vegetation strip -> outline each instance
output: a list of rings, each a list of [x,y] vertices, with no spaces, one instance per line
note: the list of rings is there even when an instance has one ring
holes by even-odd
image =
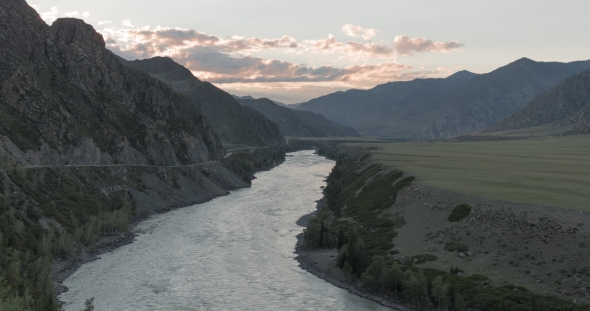
[[[235,154],[222,161],[224,165],[244,180],[239,180],[233,173],[216,171],[223,166],[219,162],[200,165],[175,167],[119,167],[92,166],[27,168],[22,165],[3,158],[0,164],[0,198],[0,310],[60,310],[60,305],[55,296],[65,289],[59,284],[83,263],[96,259],[96,255],[133,241],[134,235],[130,232],[133,225],[151,214],[206,201],[216,196],[223,195],[238,185],[247,186],[255,171],[271,168],[285,160],[285,148],[265,148],[253,153]],[[182,187],[188,187],[190,202],[178,201],[163,202],[164,206],[151,211],[141,197],[150,192],[185,191]],[[193,187],[199,188],[200,193],[193,193]],[[176,195],[169,195],[173,200]],[[58,289],[56,293],[54,282]]]
[[[491,286],[488,277],[476,273],[464,278],[460,268],[453,267],[448,271],[429,268],[420,268],[415,265],[431,260],[438,260],[434,255],[418,255],[402,260],[394,258],[395,253],[394,246],[397,228],[404,226],[405,220],[396,216],[394,205],[398,192],[412,183],[413,177],[405,177],[403,173],[370,161],[368,154],[357,151],[323,148],[319,152],[337,160],[336,165],[327,180],[328,185],[325,189],[326,202],[309,222],[303,235],[306,248],[300,252],[319,252],[332,249],[337,256],[332,259],[334,265],[340,269],[341,276],[352,286],[382,298],[405,304],[417,309],[429,309],[433,308],[459,310],[590,310],[589,304],[580,305],[554,297],[535,294],[518,285]],[[465,217],[469,206],[459,204],[450,215],[450,220],[459,220]],[[445,245],[450,251],[465,251],[463,244]],[[309,267],[309,262],[301,266]]]

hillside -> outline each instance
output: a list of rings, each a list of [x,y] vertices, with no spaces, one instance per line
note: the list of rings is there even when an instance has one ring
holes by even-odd
[[[0,30],[3,38],[19,34],[21,40],[4,40],[0,46],[0,155],[28,164],[110,164],[114,163],[137,164],[159,164],[172,165],[204,162],[222,158],[222,147],[219,139],[208,121],[187,99],[173,91],[163,83],[138,70],[123,66],[113,54],[106,49],[102,36],[81,20],[68,18],[60,19],[49,26],[42,21],[34,10],[23,1],[15,0],[3,5],[3,26]]]
[[[444,79],[417,79],[412,81],[387,83],[368,90],[353,90],[331,94],[301,104],[297,109],[319,113],[336,122],[353,127],[362,134],[368,136],[415,137],[447,137],[482,130],[502,120],[524,106],[538,95],[559,83],[564,79],[590,68],[590,61],[566,63],[548,62],[538,62],[523,58],[486,74],[476,75],[465,71],[459,72]]]
[[[224,159],[220,140],[207,119],[186,97],[177,93],[165,84],[142,71],[124,66],[113,53],[107,50],[102,36],[81,20],[69,18],[58,19],[49,27],[24,0],[3,0],[0,4],[0,184],[2,188],[0,204],[0,310],[61,310],[55,295],[65,289],[58,284],[82,262],[90,260],[101,250],[131,242],[135,236],[129,232],[132,221],[151,214],[207,201],[226,194],[230,190],[249,187],[248,177],[232,159]]]
[[[249,95],[245,96],[241,96],[233,95],[232,93],[232,95],[236,100],[243,99],[249,99],[254,100],[257,99]],[[285,107],[289,107],[289,106],[290,105],[284,104],[284,103],[273,100],[271,100],[273,103],[279,106]],[[293,108],[294,107],[290,107],[291,108]]]
[[[255,146],[274,145],[280,145],[284,143],[284,139],[275,124],[259,113],[246,107],[242,107],[232,96],[209,83],[200,81],[187,69],[169,58],[163,57],[155,57],[150,59],[131,61],[122,61],[125,65],[142,70],[172,87],[175,91],[188,97],[191,101],[211,122],[214,129],[221,137],[222,141],[232,144],[238,144]]]
[[[583,133],[584,122],[582,122],[590,116],[590,69],[566,79],[554,87],[540,95],[524,107],[505,120],[489,129],[490,132],[513,130],[543,125],[556,122],[560,125],[564,125],[580,123],[580,126],[571,131]]]
[[[244,106],[249,107],[261,113],[278,125],[282,134],[286,136],[307,137],[333,137],[360,136],[355,130],[349,127],[343,126],[327,119],[321,115],[307,111],[300,111],[277,105],[272,101],[263,97],[262,99],[238,99],[238,102]]]
[[[566,135],[572,135],[589,134],[590,132],[590,116],[589,116],[584,119],[574,126],[574,128],[564,133]]]

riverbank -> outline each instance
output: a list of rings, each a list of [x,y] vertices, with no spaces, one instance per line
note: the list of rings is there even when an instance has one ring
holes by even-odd
[[[56,298],[69,289],[62,283],[84,264],[100,259],[100,255],[133,242],[135,237],[134,228],[140,223],[153,215],[167,212],[179,208],[207,202],[221,196],[229,195],[230,191],[250,187],[254,172],[270,170],[284,161],[284,148],[270,149],[251,154],[247,161],[236,161],[242,156],[238,154],[229,159],[224,159],[223,163],[213,162],[198,167],[172,168],[161,167],[157,168],[141,168],[131,174],[127,171],[118,173],[109,172],[110,175],[119,174],[132,175],[133,183],[126,183],[123,187],[130,193],[135,204],[138,215],[129,226],[128,232],[117,232],[109,236],[103,237],[83,248],[80,252],[65,259],[55,259],[51,268],[51,279],[55,287],[54,291]],[[244,162],[251,168],[251,170],[244,170]]]
[[[326,150],[340,162],[329,178],[323,201],[317,206],[323,214],[324,226],[331,238],[323,240],[332,241],[321,247],[307,248],[300,234],[296,250],[297,258],[302,268],[335,285],[380,302],[384,300],[398,306],[389,296],[378,294],[385,291],[375,284],[370,288],[361,276],[370,263],[366,263],[354,275],[342,271],[337,261],[340,252],[335,249],[339,228],[343,228],[347,237],[363,235],[363,230],[370,228],[362,239],[368,246],[369,256],[385,256],[385,267],[398,266],[404,272],[411,271],[415,274],[423,270],[429,287],[437,276],[455,288],[464,287],[466,291],[461,293],[468,306],[486,310],[497,309],[499,300],[510,299],[509,303],[518,305],[524,299],[537,301],[549,310],[557,306],[587,303],[590,298],[587,290],[590,286],[587,275],[590,268],[586,259],[590,254],[587,244],[590,232],[585,225],[590,222],[590,213],[559,208],[500,201],[423,186],[419,179],[389,195],[399,182],[387,178],[395,174],[395,169],[373,162],[367,154],[355,149],[350,153],[345,149]],[[449,221],[449,216],[455,208],[463,203],[470,207],[468,214],[457,221]],[[382,221],[386,226],[389,221],[395,230],[388,238],[382,239],[387,227],[375,227]],[[299,223],[305,225],[319,213],[315,212],[302,218]],[[429,305],[437,300],[428,294],[419,298]],[[522,297],[511,297],[516,289]],[[398,291],[403,289],[401,281],[397,286]]]
[[[412,311],[407,306],[397,303],[386,297],[368,292],[361,287],[358,281],[354,283],[336,264],[335,259],[338,255],[337,249],[322,249],[305,247],[303,232],[297,236],[297,243],[295,248],[296,260],[298,261],[301,268],[333,285],[346,290],[360,297],[372,300],[383,306],[389,307],[395,310],[406,311]],[[316,210],[308,214],[301,217],[297,222],[298,226],[306,227],[311,219],[316,216],[317,212],[325,206],[326,202],[325,197],[317,202]]]

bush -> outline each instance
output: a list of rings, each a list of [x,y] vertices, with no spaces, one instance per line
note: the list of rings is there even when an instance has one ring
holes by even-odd
[[[445,251],[454,252],[452,251],[461,252],[465,252],[469,249],[467,245],[461,243],[455,242],[446,242],[445,245],[444,249]]]
[[[486,276],[481,274],[472,274],[472,275],[468,277],[470,279],[476,282],[488,281],[490,279]]]
[[[468,216],[471,211],[472,207],[467,204],[460,204],[454,208],[448,218],[449,222],[458,222],[462,220],[466,217]]]
[[[430,254],[418,254],[420,255],[416,255],[410,258],[410,262],[409,263],[421,264],[426,262],[429,261],[434,261],[438,259],[437,256]]]

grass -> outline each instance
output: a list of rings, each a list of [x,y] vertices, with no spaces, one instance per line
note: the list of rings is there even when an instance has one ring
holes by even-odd
[[[371,151],[373,159],[386,165],[400,169],[416,177],[421,183],[438,188],[500,200],[560,207],[590,211],[590,139],[590,135],[566,137],[555,137],[520,140],[474,142],[390,143],[376,143],[372,142],[352,143],[348,145],[378,149]]]

